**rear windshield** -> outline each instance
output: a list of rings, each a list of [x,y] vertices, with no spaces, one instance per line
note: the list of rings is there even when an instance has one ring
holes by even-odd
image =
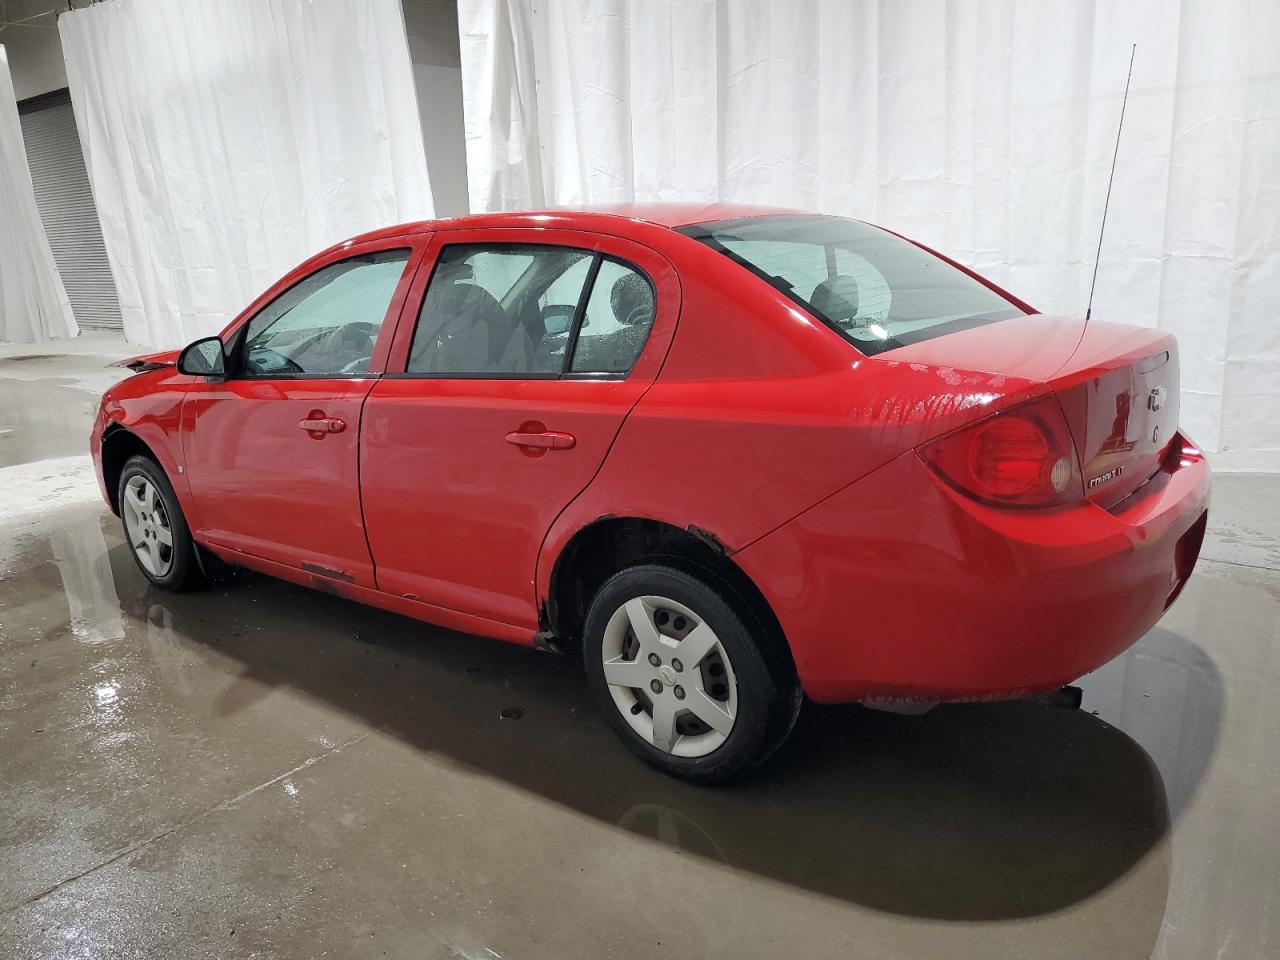
[[[690,225],[678,229],[754,272],[853,343],[862,353],[873,354],[976,326],[1024,315],[1024,311],[964,272],[898,236],[856,220],[818,215],[770,215]]]

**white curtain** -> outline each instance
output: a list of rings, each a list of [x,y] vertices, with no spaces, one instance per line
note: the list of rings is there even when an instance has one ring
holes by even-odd
[[[1280,467],[1280,3],[1234,0],[1050,3],[1036,0],[550,0],[459,0],[471,209],[661,199],[718,199],[788,205],[871,220],[935,246],[1011,289],[1045,312],[1084,313],[1132,42],[1138,46],[1094,304],[1096,319],[1158,326],[1177,334],[1182,348],[1183,422],[1196,440],[1210,449],[1242,451],[1235,464]]]
[[[36,204],[5,47],[0,44],[0,341],[42,342],[50,339],[75,336],[78,331]]]
[[[58,21],[75,113],[128,339],[153,346],[176,346],[217,331],[266,287],[313,252],[364,230],[432,216],[433,210],[400,0],[109,0],[61,15]]]

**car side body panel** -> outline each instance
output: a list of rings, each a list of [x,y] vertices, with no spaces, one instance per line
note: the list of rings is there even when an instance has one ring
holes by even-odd
[[[534,637],[524,628],[459,611],[397,596],[384,591],[334,578],[330,576],[212,544],[205,544],[205,549],[226,562],[307,587],[362,603],[445,628],[524,646],[533,645]]]
[[[670,251],[682,277],[683,304],[680,324],[660,376],[627,419],[598,477],[560,516],[548,534],[538,565],[537,589],[540,603],[548,596],[555,561],[577,532],[602,516],[634,516],[707,533],[730,555],[906,450],[947,431],[1046,392],[1042,383],[1010,375],[869,360],[766,283],[691,239],[674,234]]]
[[[1157,388],[1176,395],[1176,379],[1148,380],[1125,371],[1162,351],[1176,368],[1176,344],[1149,331],[1031,314],[865,356],[773,286],[671,226],[771,212],[728,205],[670,204],[584,213],[489,214],[387,228],[337,245],[302,264],[250,305],[224,332],[224,342],[276,295],[321,266],[358,250],[411,244],[419,261],[401,282],[374,351],[370,378],[350,386],[352,451],[324,467],[325,483],[309,487],[305,460],[289,456],[268,496],[242,493],[255,471],[228,458],[216,490],[250,519],[280,503],[282,475],[298,471],[299,518],[313,502],[319,522],[335,522],[350,547],[357,526],[369,535],[365,565],[336,570],[318,554],[227,540],[190,491],[183,442],[204,397],[235,389],[161,368],[138,374],[108,391],[91,439],[101,483],[103,433],[127,429],[150,447],[171,479],[197,540],[232,562],[444,626],[528,644],[539,635],[557,561],[577,534],[603,517],[642,517],[692,531],[728,557],[758,588],[782,626],[805,691],[822,702],[873,699],[958,700],[1015,696],[1064,684],[1116,655],[1156,622],[1184,584],[1199,551],[1209,496],[1209,465],[1186,437],[1166,431],[1177,409],[1142,412]],[[533,235],[608,250],[645,267],[658,285],[658,320],[629,378],[510,380],[401,377],[435,249],[452,240],[517,241]],[[1098,421],[1107,409],[1125,445],[1149,458],[1169,444],[1153,475],[1132,465],[1113,496],[1047,510],[986,507],[949,486],[916,452],[921,445],[1039,397],[1055,398],[1073,424]],[[580,435],[581,447],[530,457],[502,439],[526,421]],[[321,446],[298,430],[290,415],[273,419],[261,441],[289,432],[290,450]],[[212,443],[234,446],[256,426],[247,420]],[[275,387],[307,406],[307,385]],[[1031,307],[982,280],[1024,311]]]
[[[284,375],[220,378],[192,378],[182,409],[182,437],[186,479],[200,523],[195,532],[200,541],[370,588],[375,587],[374,568],[364,531],[359,472],[361,417],[365,401],[385,366],[400,311],[425,248],[426,236],[411,240],[399,236],[341,246],[309,262],[305,273],[295,272],[259,302],[266,304],[295,281],[325,266],[358,255],[407,248],[410,252],[369,357],[369,373],[349,376]],[[224,343],[231,343],[257,312],[251,309],[223,333]],[[303,430],[304,424],[327,421],[336,431]]]
[[[596,475],[629,411],[658,375],[675,329],[681,302],[679,279],[669,263],[646,245],[602,234],[541,228],[502,230],[445,230],[436,232],[430,258],[448,243],[543,243],[596,251],[624,260],[646,272],[657,290],[657,314],[641,352],[628,376],[496,377],[404,373],[418,308],[424,294],[431,263],[425,264],[410,294],[406,318],[398,332],[389,372],[374,388],[365,407],[360,466],[366,532],[378,568],[377,585],[390,593],[522,626],[530,637],[540,628],[533,581],[540,543],[556,516]],[[573,439],[565,449],[529,450],[507,441],[508,433],[555,431]]]
[[[192,384],[185,402],[183,438],[187,480],[200,522],[198,534],[202,541],[371,587],[375,578],[362,522],[358,466],[361,409],[375,381],[370,378],[292,380],[234,380]],[[299,425],[303,420],[326,418],[346,425],[341,432],[304,432]]]
[[[181,375],[172,367],[167,366],[135,375],[120,382],[106,391],[91,432],[90,445],[97,478],[105,499],[115,509],[115,489],[109,489],[103,473],[103,444],[112,442],[111,435],[122,430],[133,435],[151,450],[170,481],[186,516],[194,517],[195,509],[184,473],[180,433],[182,404],[192,378]]]

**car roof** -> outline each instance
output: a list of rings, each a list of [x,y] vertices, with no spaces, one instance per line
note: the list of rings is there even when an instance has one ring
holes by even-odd
[[[692,224],[747,217],[792,214],[805,212],[787,208],[716,202],[663,202],[659,203],[626,203],[568,208],[548,208],[537,210],[482,213],[453,218],[411,222],[378,229],[353,238],[341,245],[440,230],[554,226],[561,229],[577,229],[613,232],[620,220],[671,228]]]

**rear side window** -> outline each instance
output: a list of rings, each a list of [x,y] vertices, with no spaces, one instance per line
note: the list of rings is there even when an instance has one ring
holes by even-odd
[[[439,376],[557,377],[569,373],[625,375],[639,354],[654,319],[655,301],[650,282],[634,268],[591,251],[568,247],[528,244],[456,244],[442,248],[421,309],[406,371]]]
[[[631,268],[617,261],[603,260],[600,264],[585,310],[575,345],[570,370],[576,372],[623,373],[630,369],[642,348],[654,320],[655,302],[652,288],[647,279]]]
[[[734,260],[772,285],[852,342],[865,354],[874,354],[956,331],[1023,315],[1023,311],[976,279],[912,243],[883,230],[854,220],[816,215],[774,215],[680,227],[681,231]]]
[[[558,374],[563,370],[569,325],[582,294],[591,254],[582,250],[552,246],[514,245],[502,247],[458,245],[442,249],[422,306],[408,364],[409,372],[467,376],[502,374]],[[578,281],[561,282],[578,265]],[[553,330],[562,326],[560,335],[548,331],[548,320]]]

